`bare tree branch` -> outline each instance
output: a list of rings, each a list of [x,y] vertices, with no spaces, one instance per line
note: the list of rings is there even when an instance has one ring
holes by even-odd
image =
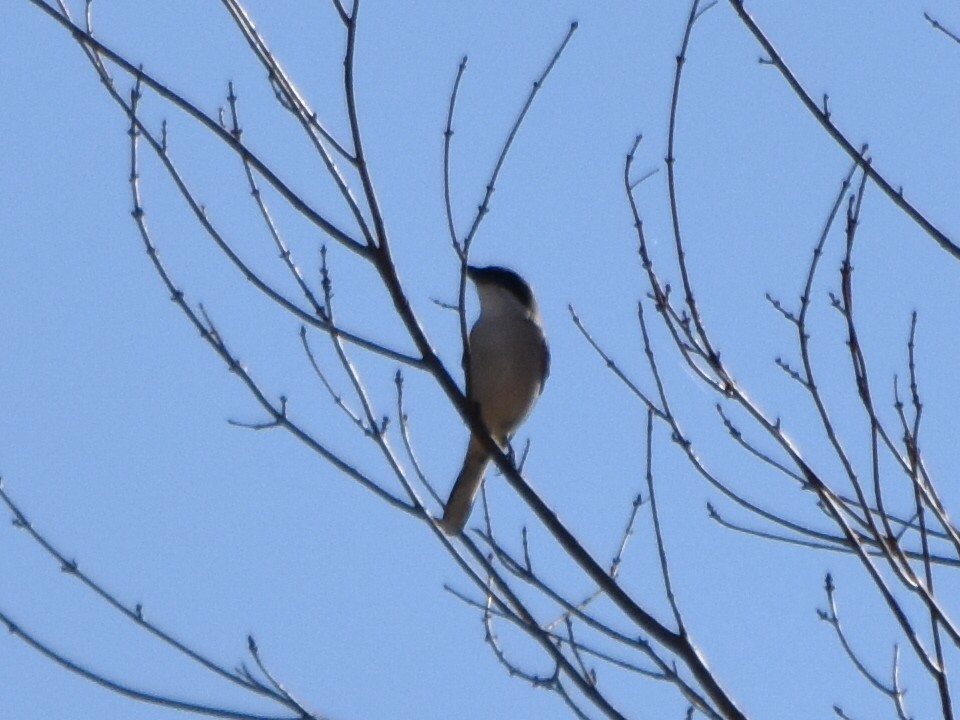
[[[124,604],[111,592],[80,568],[79,563],[58,550],[47,537],[38,531],[0,483],[0,498],[13,515],[15,527],[21,529],[47,554],[56,561],[63,573],[76,579],[124,618],[207,671],[247,692],[261,696],[299,713],[303,709],[287,697],[250,677],[233,672],[175,638],[146,617],[141,603],[132,608]],[[89,669],[58,652],[26,630],[5,613],[0,610],[0,621],[6,625],[8,630],[46,657],[72,672],[112,691],[139,701],[204,715],[245,720],[260,717],[224,708],[194,703],[166,696],[145,692]],[[304,712],[296,717],[317,718]]]
[[[941,32],[957,44],[960,44],[960,36],[946,28],[937,20],[928,13],[924,11],[923,15],[933,28]]]
[[[803,105],[814,117],[828,134],[853,161],[858,163],[861,169],[882,191],[885,195],[942,248],[955,258],[960,259],[960,247],[905,198],[901,189],[896,188],[869,163],[864,160],[861,152],[836,126],[826,108],[821,108],[805,89],[766,35],[744,6],[744,0],[727,0],[745,26],[763,48],[771,64],[779,71]]]

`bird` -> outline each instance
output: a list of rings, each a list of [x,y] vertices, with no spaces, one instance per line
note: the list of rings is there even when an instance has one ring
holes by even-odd
[[[516,272],[500,266],[471,266],[467,267],[466,274],[476,288],[480,304],[480,313],[469,334],[467,351],[468,355],[467,400],[474,404],[493,439],[503,448],[508,448],[510,438],[531,410],[542,391],[549,372],[550,355],[537,304],[529,284]],[[450,493],[440,525],[448,535],[457,535],[463,530],[491,457],[479,438],[471,434],[462,467]]]

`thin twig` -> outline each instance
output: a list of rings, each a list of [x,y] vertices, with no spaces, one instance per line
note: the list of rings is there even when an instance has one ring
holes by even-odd
[[[849,642],[841,624],[835,600],[835,588],[831,574],[827,573],[824,587],[828,602],[828,611],[818,610],[817,613],[819,618],[833,627],[844,651],[859,673],[877,690],[891,699],[895,706],[900,720],[908,720],[903,704],[903,698],[905,691],[898,685],[897,659],[899,655],[898,647],[894,646],[894,660],[893,685],[889,686],[884,683],[865,666]]]
[[[317,317],[326,319],[325,311],[304,279],[303,275],[295,261],[289,248],[284,240],[268,207],[255,177],[253,168],[248,160],[242,159],[245,173],[251,194],[285,265],[300,289],[304,297]],[[228,94],[227,98],[231,117],[231,124],[230,131],[239,142],[242,136],[242,129],[240,125],[237,104],[237,99],[232,81],[228,83]]]
[[[682,74],[693,29],[697,21],[702,15],[699,6],[701,0],[693,0],[689,13],[676,63],[669,116],[666,164],[668,193],[676,255],[684,293],[684,300],[696,330],[697,347],[702,350],[704,356],[712,365],[720,355],[709,343],[693,290],[686,263],[684,261],[685,254],[681,231],[675,171],[676,155],[676,132]]]
[[[486,186],[485,192],[471,226],[464,238],[462,245],[463,254],[468,255],[471,244],[483,219],[489,211],[491,197],[495,189],[496,183],[509,151],[529,110],[541,88],[563,53],[578,27],[578,23],[574,21],[570,25],[566,34],[538,79],[534,81],[531,89],[503,145]]]
[[[297,699],[290,692],[274,675],[266,666],[262,658],[258,647],[252,635],[248,637],[248,649],[257,666],[278,693],[282,695],[290,705],[296,709],[305,717],[315,718],[315,716],[307,710],[305,706]]]
[[[669,571],[654,487],[653,470],[653,412],[648,409],[646,421],[645,447],[646,453],[646,465],[645,476],[650,500],[650,504],[658,555],[665,593],[671,608],[678,631],[681,635],[686,636],[687,632],[674,592]]]
[[[462,255],[462,249],[456,233],[454,216],[452,208],[451,191],[450,163],[452,140],[454,134],[453,125],[454,113],[460,85],[467,66],[467,56],[464,55],[458,67],[452,90],[450,96],[446,124],[444,132],[443,159],[443,173],[444,203],[449,235],[451,243],[458,253]]]
[[[365,435],[372,431],[357,413],[347,406],[340,393],[335,390],[320,367],[313,351],[307,338],[305,326],[301,326],[299,336],[305,353],[312,368],[319,379],[336,407],[340,409]]]
[[[290,716],[267,716],[232,710],[225,708],[194,703],[136,689],[126,684],[112,680],[71,660],[25,630],[0,610],[0,621],[10,633],[19,638],[29,646],[56,664],[89,681],[119,695],[141,702],[178,711],[231,720],[291,720]],[[298,713],[297,718],[306,717]]]
[[[946,28],[937,20],[928,13],[924,11],[923,15],[933,28],[941,32],[956,43],[960,45],[960,36]]]
[[[605,351],[601,347],[586,327],[571,304],[567,307],[575,326],[588,343],[604,362],[607,368],[639,399],[645,404],[649,411],[653,412],[660,418],[666,417],[663,409],[659,406],[627,376],[612,357]]]
[[[433,499],[442,507],[443,500],[429,481],[419,462],[413,447],[410,435],[409,419],[404,402],[404,380],[400,368],[395,373],[395,383],[397,402],[397,413],[401,439],[408,457],[416,475]]]

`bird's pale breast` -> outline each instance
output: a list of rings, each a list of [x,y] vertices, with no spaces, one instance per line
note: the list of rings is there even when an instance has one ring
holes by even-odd
[[[471,331],[470,338],[472,392],[480,404],[482,416],[492,434],[502,439],[510,435],[525,417],[539,394],[543,371],[543,363],[541,355],[542,335],[533,322],[524,317],[510,318],[500,316],[494,321],[485,323],[482,317]]]

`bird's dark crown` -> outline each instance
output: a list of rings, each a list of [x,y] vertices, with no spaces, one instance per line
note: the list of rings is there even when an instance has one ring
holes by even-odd
[[[531,308],[535,305],[531,288],[522,277],[512,270],[499,266],[488,266],[484,267],[468,266],[467,275],[474,283],[496,285],[505,289],[515,296],[524,307]]]

